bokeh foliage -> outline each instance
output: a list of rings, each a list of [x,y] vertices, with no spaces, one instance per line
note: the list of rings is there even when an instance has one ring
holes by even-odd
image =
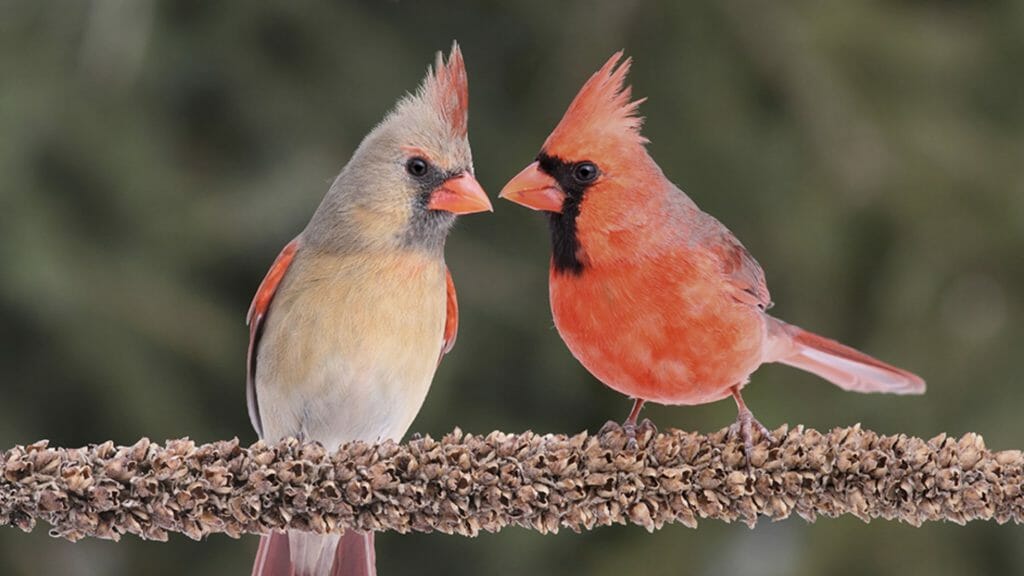
[[[637,2],[457,2],[264,3],[128,0],[41,2],[8,0],[0,3],[0,364],[4,376],[0,409],[0,446],[46,438],[63,445],[173,437],[254,439],[243,406],[244,308],[277,250],[299,231],[353,148],[402,93],[415,87],[434,51],[461,41],[471,82],[471,133],[478,177],[491,194],[532,157],[582,82],[617,48],[635,57],[633,83],[644,104],[650,148],[669,176],[736,232],[765,268],[778,315],[920,372],[930,383],[926,397],[853,396],[785,367],[762,368],[744,396],[769,427],[788,422],[826,428],[859,422],[878,431],[916,434],[980,432],[994,448],[1022,447],[1019,408],[1024,402],[1019,352],[1024,330],[1024,2]],[[1016,573],[1024,570],[1018,529],[991,525],[911,527],[846,519],[743,527],[705,522],[697,532],[674,526],[651,535],[632,527],[544,537],[518,529],[470,540],[436,535],[381,535],[378,555],[381,574],[793,574]],[[476,433],[494,429],[572,432],[624,417],[629,402],[594,381],[568,354],[552,327],[546,293],[547,237],[542,217],[500,201],[495,214],[464,219],[449,241],[448,258],[462,301],[461,340],[444,362],[414,431],[439,435],[457,425]],[[0,574],[247,574],[256,540],[69,542],[0,530]],[[735,408],[724,402],[697,408],[651,408],[646,413],[660,425],[712,430],[731,422]]]

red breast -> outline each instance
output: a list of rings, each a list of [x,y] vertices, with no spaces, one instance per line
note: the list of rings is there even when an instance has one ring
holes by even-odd
[[[596,266],[584,269],[579,275],[563,273],[552,268],[550,276],[550,299],[556,327],[574,356],[603,383],[626,395],[667,404],[700,404],[726,397],[731,386],[744,382],[762,361],[762,347],[765,336],[765,320],[760,311],[730,298],[708,268],[712,263],[698,252],[676,250],[643,260],[634,265],[622,263],[610,267]]]

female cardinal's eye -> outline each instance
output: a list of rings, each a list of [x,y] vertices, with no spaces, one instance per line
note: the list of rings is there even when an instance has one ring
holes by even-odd
[[[427,161],[420,157],[414,157],[407,161],[406,168],[407,172],[411,175],[418,178],[426,175],[429,169],[429,165]]]
[[[573,177],[578,183],[585,184],[593,182],[599,174],[599,170],[595,164],[588,161],[577,163],[573,169]]]

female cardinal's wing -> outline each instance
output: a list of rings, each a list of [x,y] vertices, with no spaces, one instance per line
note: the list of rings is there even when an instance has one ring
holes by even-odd
[[[294,258],[299,245],[298,237],[285,247],[275,260],[259,287],[249,308],[246,319],[250,332],[247,360],[247,401],[249,414],[251,422],[258,435],[262,436],[262,426],[259,413],[255,387],[255,381],[257,349],[262,332],[263,324],[276,291]]]
[[[458,305],[455,288],[450,271],[446,268],[446,291],[447,295],[446,314],[443,337],[443,344],[441,352],[438,359],[439,364],[441,359],[446,354],[451,351],[456,341],[458,329]]]

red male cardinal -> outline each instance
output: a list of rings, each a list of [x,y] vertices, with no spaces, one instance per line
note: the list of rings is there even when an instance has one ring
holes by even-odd
[[[441,357],[451,349],[456,337],[458,314],[455,290],[443,256],[444,242],[456,216],[493,209],[474,175],[467,129],[467,75],[459,48],[455,44],[446,63],[440,54],[417,92],[402,99],[391,113],[365,138],[332,185],[306,228],[282,251],[261,284],[248,313],[250,332],[247,391],[250,419],[261,438],[271,442],[290,436],[316,441],[333,450],[346,441],[400,440],[419,411]],[[253,570],[254,576],[365,576],[375,574],[373,535],[347,531],[342,536],[295,532],[263,536]]]
[[[533,209],[549,212],[553,254],[550,266],[550,298],[555,325],[574,356],[604,384],[636,400],[624,427],[634,436],[638,414],[644,402],[690,405],[709,403],[732,395],[740,413],[732,431],[741,433],[748,456],[752,446],[752,426],[766,432],[744,405],[740,392],[752,372],[765,362],[781,362],[816,374],[848,391],[920,394],[926,389],[923,379],[826,338],[808,332],[766,314],[771,303],[763,271],[753,257],[724,225],[699,209],[689,197],[668,180],[646,150],[636,110],[641,101],[631,101],[631,89],[623,84],[630,64],[619,51],[582,88],[534,161],[505,186],[500,196]]]

